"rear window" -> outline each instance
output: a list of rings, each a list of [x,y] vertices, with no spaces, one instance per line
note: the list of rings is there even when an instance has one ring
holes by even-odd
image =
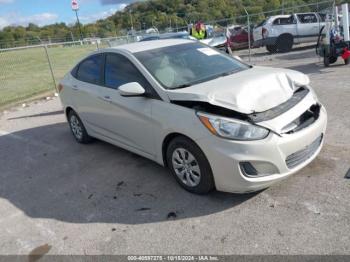
[[[278,18],[274,20],[273,25],[283,25],[294,24],[294,17],[292,16],[288,17],[286,17]]]
[[[327,14],[321,13],[319,13],[319,15],[321,22],[325,22],[327,18]]]
[[[310,23],[316,23],[318,22],[317,18],[315,14],[301,14],[297,15],[300,22],[301,23],[305,24]]]
[[[76,74],[76,78],[81,81],[90,83],[95,84],[100,84],[101,80],[101,68],[103,60],[103,56],[99,54],[98,55],[94,55],[86,59],[80,63],[77,69]]]

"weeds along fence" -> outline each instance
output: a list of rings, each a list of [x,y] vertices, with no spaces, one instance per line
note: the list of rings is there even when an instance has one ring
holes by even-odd
[[[30,98],[47,93],[54,92],[57,84],[63,77],[76,63],[80,59],[96,49],[119,45],[138,41],[140,36],[134,36],[116,37],[103,39],[97,38],[91,38],[80,41],[52,43],[46,43],[39,45],[23,47],[0,49],[0,108]],[[238,25],[247,31],[248,38],[242,46],[233,49],[233,55],[237,55],[247,62],[254,64],[263,64],[282,55],[277,48],[267,51],[266,47],[254,48],[254,40],[253,35],[254,25],[262,21],[267,17],[273,15],[312,12],[322,14],[320,17],[324,17],[328,14],[332,14],[334,2],[327,0],[305,5],[293,6],[285,6],[281,9],[258,13],[250,14],[248,13],[244,16],[223,19],[212,21],[206,21],[207,24],[211,24],[215,28],[220,28],[224,33],[224,40],[228,29],[234,25]],[[308,56],[316,61],[316,54],[310,49],[303,50],[306,45],[315,45],[317,36],[310,38],[310,42],[292,46],[303,51],[294,53],[290,59],[294,59],[301,56],[306,57]],[[318,20],[316,31],[318,32],[322,25],[322,21]],[[173,28],[172,31],[182,31],[188,28]]]
[[[113,38],[83,41],[70,42],[41,45],[4,49],[0,49],[0,108],[30,98],[47,93],[51,93],[55,91],[56,85],[70,69],[74,66],[77,61],[91,52],[100,48],[110,47],[111,43],[118,45],[135,41],[133,38],[123,37],[125,38]]]

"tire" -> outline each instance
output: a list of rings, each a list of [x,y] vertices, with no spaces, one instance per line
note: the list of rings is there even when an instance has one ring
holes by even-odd
[[[277,52],[277,48],[276,45],[267,45],[266,48],[269,53],[276,53]]]
[[[338,58],[335,56],[331,56],[329,59],[330,64],[332,64],[336,63]]]
[[[337,62],[337,57],[333,56],[327,57],[329,56],[325,56],[324,59],[324,64],[327,68],[328,67],[331,65],[329,64],[333,64]]]
[[[329,67],[330,65],[330,58],[328,56],[324,56],[324,65],[325,67]]]
[[[214,189],[215,187],[214,181],[210,165],[206,157],[202,151],[194,142],[189,139],[185,137],[180,136],[173,139],[169,144],[166,151],[166,156],[167,164],[169,168],[174,176],[176,180],[183,188],[192,193],[200,194],[204,194],[208,193]]]
[[[348,59],[344,59],[345,66],[346,65],[348,65],[350,61],[350,58],[346,58]]]
[[[72,133],[77,142],[83,144],[87,144],[91,142],[92,141],[92,137],[89,136],[81,120],[75,111],[71,110],[68,115],[68,122]]]
[[[276,43],[278,53],[279,52],[284,53],[288,52],[292,50],[294,40],[292,35],[287,34],[279,36]]]

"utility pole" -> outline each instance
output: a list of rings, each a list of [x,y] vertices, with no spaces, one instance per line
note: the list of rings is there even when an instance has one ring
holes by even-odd
[[[131,10],[129,12],[130,17],[131,29],[132,33],[134,28],[133,26],[133,22]]]
[[[80,40],[83,40],[83,36],[80,23],[78,15],[78,10],[75,10],[77,20],[80,36]]]
[[[83,36],[80,23],[78,15],[79,6],[77,0],[72,0],[72,10],[75,12],[78,25],[80,35],[80,39],[81,41],[83,40]]]
[[[70,31],[72,42],[74,42],[74,37],[72,31]]]

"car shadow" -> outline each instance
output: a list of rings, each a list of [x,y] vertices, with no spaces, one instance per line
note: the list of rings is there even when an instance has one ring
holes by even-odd
[[[327,74],[331,72],[329,69],[324,69],[326,68],[322,65],[324,64],[316,63],[309,63],[305,64],[289,66],[286,66],[285,68],[298,71],[303,73],[306,74]]]
[[[0,136],[0,197],[7,200],[31,218],[45,218],[74,223],[112,223],[135,224],[150,223],[170,220],[204,216],[223,211],[237,206],[257,195],[251,194],[240,195],[216,192],[205,195],[194,195],[182,189],[166,169],[151,161],[122,149],[97,140],[90,145],[83,145],[76,143],[65,122],[51,125],[36,127]]]
[[[288,52],[284,53],[274,52],[276,53],[271,53],[265,50],[262,51],[260,48],[252,48],[251,51],[251,56],[252,58],[261,57],[274,57],[278,59],[285,60],[301,59],[300,58],[300,52],[303,51],[307,51],[309,52],[305,52],[307,57],[315,57],[315,53],[314,48],[315,50],[315,45],[309,45],[305,46],[298,46],[294,48]],[[242,50],[241,50],[237,50],[235,54],[236,55],[237,55],[243,59],[247,59],[249,56],[248,49],[244,49],[244,53],[242,48]],[[303,57],[304,59],[304,54]]]
[[[292,52],[286,53],[282,53],[276,58],[279,60],[288,60],[286,61],[294,60],[307,59],[307,58],[311,59],[315,59],[315,57],[317,58],[318,56],[314,49],[310,49],[315,47],[314,46],[310,46],[312,47],[304,48],[306,47],[296,48],[291,51]],[[300,51],[306,51],[308,52],[303,52],[301,56]]]

